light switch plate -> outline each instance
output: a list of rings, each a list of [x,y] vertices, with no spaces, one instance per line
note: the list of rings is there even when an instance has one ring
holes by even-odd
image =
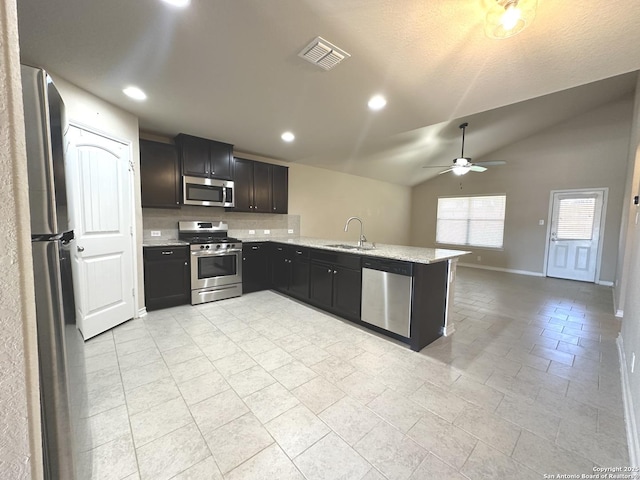
[[[255,230],[249,230],[249,234],[251,235],[255,235]]]
[[[292,229],[288,229],[288,234],[293,234],[294,232],[294,230]]]
[[[152,237],[160,237],[161,235],[161,231],[157,231],[153,230],[150,232]]]
[[[542,226],[546,223],[545,222],[544,219],[540,219],[539,221],[539,225]]]
[[[265,229],[264,232],[265,235],[269,235],[270,234],[270,230],[269,229]]]

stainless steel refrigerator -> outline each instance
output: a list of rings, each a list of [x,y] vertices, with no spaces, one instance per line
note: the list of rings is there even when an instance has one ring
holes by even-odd
[[[66,123],[63,100],[46,71],[22,65],[21,69],[25,122],[34,276],[36,303],[43,447],[45,479],[76,479],[74,460],[78,444],[74,438],[75,420],[79,415],[72,406],[74,396],[78,394],[69,387],[82,383],[83,363],[77,359],[82,355],[81,337],[75,326],[75,312],[73,286],[71,275],[71,250],[74,246],[74,234],[69,225],[64,163]]]

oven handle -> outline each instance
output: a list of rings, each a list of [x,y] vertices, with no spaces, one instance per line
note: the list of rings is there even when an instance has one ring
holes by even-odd
[[[240,253],[243,251],[240,249],[227,249],[229,250],[217,251],[208,251],[200,250],[191,252],[191,255],[196,257],[201,256],[223,256],[229,254],[233,254]]]

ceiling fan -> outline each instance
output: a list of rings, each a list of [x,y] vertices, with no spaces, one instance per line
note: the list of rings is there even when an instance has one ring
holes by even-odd
[[[464,152],[465,130],[469,123],[465,122],[458,126],[462,131],[462,145],[461,156],[453,160],[453,166],[423,166],[423,168],[447,168],[438,174],[443,174],[451,171],[456,175],[464,175],[470,171],[479,172],[483,172],[487,170],[486,166],[493,166],[504,165],[506,161],[494,161],[471,163],[471,157],[464,157]]]

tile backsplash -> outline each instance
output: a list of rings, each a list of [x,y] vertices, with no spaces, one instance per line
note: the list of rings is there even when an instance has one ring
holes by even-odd
[[[229,236],[244,237],[250,237],[250,230],[255,231],[255,237],[300,236],[300,215],[266,214],[231,212],[227,212],[223,208],[213,207],[189,206],[185,205],[178,209],[142,208],[143,224],[143,242],[149,240],[172,240],[178,238],[178,222],[191,220],[216,221],[220,220],[229,224]],[[161,232],[161,237],[151,237],[151,230]],[[268,235],[264,233],[265,229],[271,231]],[[287,232],[293,230],[292,235]]]

